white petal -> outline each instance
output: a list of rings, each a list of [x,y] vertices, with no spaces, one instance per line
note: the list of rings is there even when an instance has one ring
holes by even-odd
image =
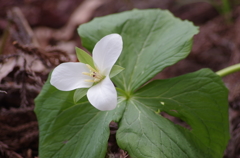
[[[63,63],[57,66],[53,71],[51,76],[50,83],[58,89],[64,91],[70,91],[79,88],[87,88],[91,87],[93,83],[91,82],[87,82],[84,80],[89,80],[93,79],[92,77],[85,75],[82,74],[82,72],[88,72],[90,71],[85,64],[81,63],[70,62],[66,63]]]
[[[97,67],[102,74],[106,76],[109,75],[111,69],[117,60],[120,55],[122,51],[123,46],[122,37],[118,34],[111,34],[102,38],[95,46],[93,50],[93,58],[95,66]]]
[[[95,85],[88,90],[87,95],[89,102],[96,108],[102,111],[110,110],[114,109],[117,105],[117,93],[115,88],[109,77],[107,76],[106,78],[99,83]]]

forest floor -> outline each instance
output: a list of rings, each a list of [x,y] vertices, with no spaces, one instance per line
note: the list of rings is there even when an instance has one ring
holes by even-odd
[[[154,8],[168,9],[177,17],[191,21],[196,25],[200,27],[200,33],[194,37],[194,42],[192,51],[188,57],[174,65],[167,68],[154,78],[168,78],[177,76],[198,70],[202,68],[209,68],[215,71],[240,62],[240,5],[232,5],[231,12],[225,15],[221,14],[211,5],[204,2],[179,4],[174,0],[117,0],[57,0],[53,1],[45,0],[9,0],[0,3],[0,88],[3,92],[0,93],[0,158],[33,158],[38,157],[38,141],[39,137],[38,124],[34,111],[34,99],[39,93],[49,73],[54,67],[63,62],[70,61],[76,61],[76,57],[74,53],[75,46],[82,47],[81,42],[76,30],[79,25],[87,22],[94,18],[137,8],[141,9]],[[229,115],[231,139],[225,151],[224,158],[240,158],[240,72],[222,78],[229,91]],[[117,127],[111,126],[111,133],[109,141],[109,151],[108,156],[115,158],[122,158],[126,157],[127,153],[117,147],[115,136]]]

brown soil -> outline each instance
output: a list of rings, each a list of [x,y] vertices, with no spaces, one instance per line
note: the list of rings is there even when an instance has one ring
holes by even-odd
[[[71,60],[76,60],[74,53],[74,47],[77,46],[81,47],[80,41],[76,31],[78,25],[88,21],[95,17],[107,15],[135,8],[156,8],[169,9],[175,16],[193,21],[195,25],[200,26],[200,33],[194,37],[194,42],[191,54],[185,59],[173,66],[167,68],[155,77],[158,78],[169,78],[198,70],[202,68],[209,68],[215,71],[240,62],[240,6],[236,4],[232,6],[232,12],[225,16],[218,13],[214,7],[207,3],[180,4],[173,0],[164,0],[160,1],[156,0],[96,0],[96,4],[91,4],[86,0],[57,0],[53,1],[43,0],[9,0],[0,3],[0,43],[5,43],[0,45],[0,68],[4,70],[5,74],[0,74],[0,90],[8,92],[6,93],[0,93],[0,158],[33,158],[38,156],[38,125],[36,117],[33,111],[34,107],[34,99],[39,93],[43,84],[46,80],[47,76],[51,69],[60,63]],[[223,79],[229,90],[229,115],[231,138],[225,152],[224,158],[240,158],[240,72],[228,76]],[[109,141],[109,146],[108,157],[127,157],[127,153],[117,147],[115,136],[117,126],[115,123],[110,124],[111,133]],[[37,64],[30,64],[35,61]]]

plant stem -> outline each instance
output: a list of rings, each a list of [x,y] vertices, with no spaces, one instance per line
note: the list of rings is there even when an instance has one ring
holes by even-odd
[[[231,12],[231,8],[230,5],[229,0],[222,0],[222,10],[223,14],[227,14],[227,13]]]
[[[236,72],[239,71],[240,71],[240,63],[238,64],[236,64],[223,69],[216,72],[216,74],[220,76],[221,77],[223,77]]]
[[[7,42],[7,40],[9,36],[10,32],[9,31],[10,27],[10,23],[8,21],[7,27],[4,31],[2,38],[2,43],[0,43],[0,55],[2,55]]]

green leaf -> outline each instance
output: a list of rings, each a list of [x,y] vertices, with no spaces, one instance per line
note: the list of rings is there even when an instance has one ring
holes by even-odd
[[[48,79],[41,92],[35,100],[36,105],[35,110],[39,123],[40,134],[39,157],[48,158],[104,158],[106,154],[109,135],[109,123],[113,120],[119,120],[122,115],[122,113],[125,108],[125,104],[123,99],[119,98],[119,106],[115,110],[109,111],[100,111],[96,109],[88,102],[86,97],[83,97],[78,103],[74,103],[73,100],[74,91],[68,92],[60,91],[55,88],[51,86]]]
[[[112,69],[111,70],[109,77],[111,78],[115,76],[124,70],[124,68],[118,65],[114,65]]]
[[[88,88],[82,88],[75,90],[73,99],[74,101],[74,103],[76,103],[82,98],[85,96],[88,90]]]
[[[229,139],[228,112],[227,91],[220,78],[211,71],[207,69],[204,69],[197,72],[166,80],[156,80],[146,85],[133,95],[127,103],[124,115],[119,124],[119,129],[117,132],[117,140],[119,145],[122,149],[127,150],[131,157],[136,158],[156,157],[171,158],[201,158],[205,157],[218,158],[222,157]],[[160,110],[179,118],[187,123],[192,128],[190,130],[175,124],[155,112]]]
[[[192,43],[192,37],[198,32],[198,28],[194,26],[191,22],[186,21],[182,21],[179,19],[174,17],[170,12],[157,9],[150,9],[148,10],[136,10],[124,12],[118,14],[97,18],[86,24],[81,25],[78,29],[78,32],[81,37],[83,46],[91,51],[96,43],[104,36],[113,33],[117,33],[121,35],[123,39],[123,50],[116,64],[125,68],[125,70],[119,75],[113,78],[113,80],[116,86],[128,92],[132,92],[138,88],[166,67],[174,64],[188,55],[191,49]]]
[[[78,60],[83,63],[88,64],[92,67],[94,68],[95,67],[94,64],[92,57],[86,52],[83,50],[77,47],[75,47]]]

